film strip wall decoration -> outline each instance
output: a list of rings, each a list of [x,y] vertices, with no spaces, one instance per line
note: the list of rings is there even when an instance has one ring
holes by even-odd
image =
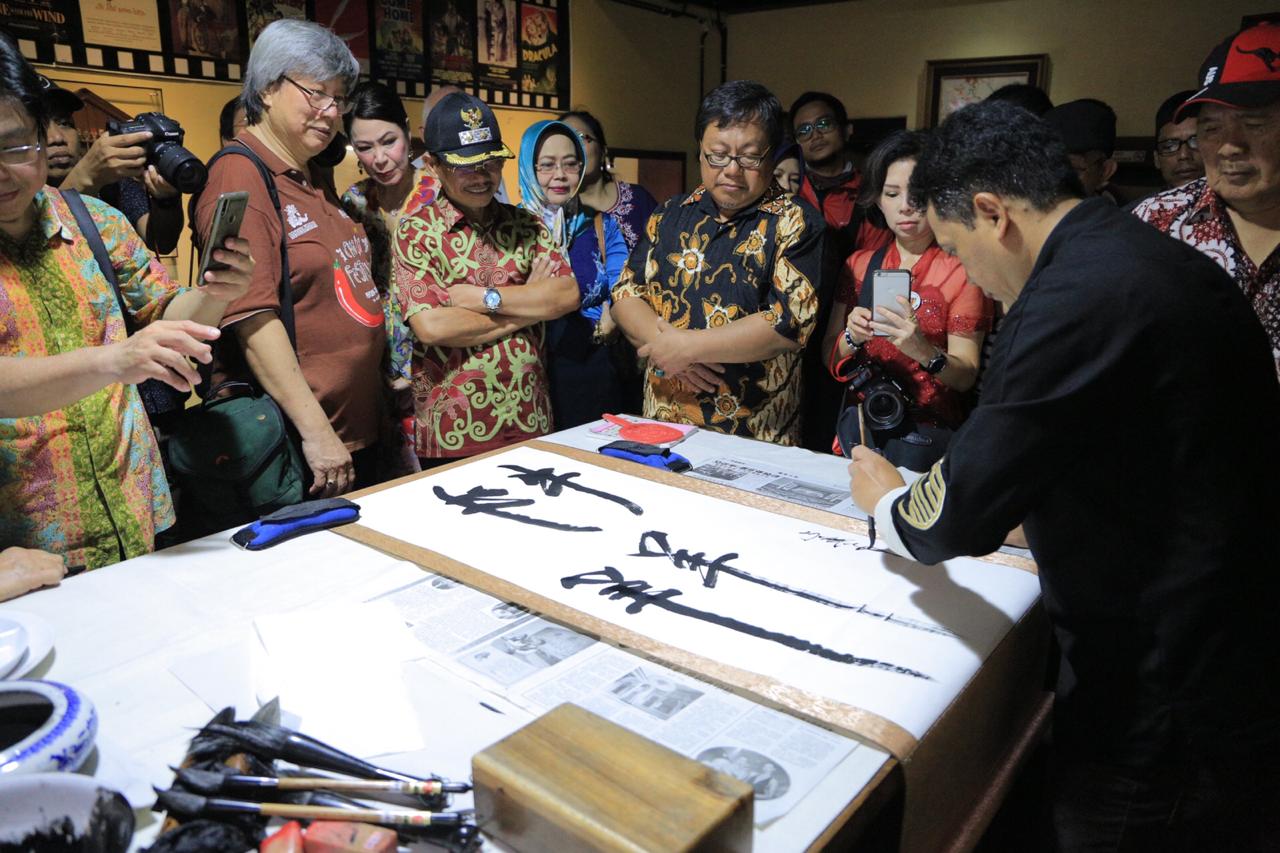
[[[3,0],[0,4],[0,28],[16,38],[25,57],[38,63],[207,81],[239,83],[253,42],[267,24],[282,17],[303,18],[324,24],[343,37],[362,66],[362,76],[383,82],[405,97],[424,97],[434,84],[455,84],[497,107],[559,111],[569,109],[569,0],[374,0],[373,4],[344,0]]]

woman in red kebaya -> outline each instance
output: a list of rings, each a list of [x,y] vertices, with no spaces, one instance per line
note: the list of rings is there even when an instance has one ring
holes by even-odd
[[[891,438],[916,443],[905,435],[922,426],[936,444],[939,439],[945,444],[945,432],[957,428],[967,415],[965,395],[976,383],[982,341],[992,322],[993,304],[967,277],[960,263],[940,250],[922,210],[914,209],[908,198],[908,183],[927,136],[921,132],[899,131],[883,141],[869,157],[860,204],[867,208],[868,220],[890,228],[894,242],[878,250],[861,250],[850,256],[843,269],[824,343],[833,375],[842,382],[861,366],[870,366],[897,383],[906,394],[909,411],[904,426],[890,433],[866,436],[865,440],[885,450]],[[899,310],[880,309],[876,318],[870,308],[859,304],[865,284],[874,269],[911,271],[911,298],[898,297]]]

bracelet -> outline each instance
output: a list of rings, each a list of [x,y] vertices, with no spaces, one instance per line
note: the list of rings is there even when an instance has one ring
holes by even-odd
[[[862,345],[861,343],[856,343],[848,329],[846,327],[843,331],[843,339],[850,349],[855,350],[859,349]]]

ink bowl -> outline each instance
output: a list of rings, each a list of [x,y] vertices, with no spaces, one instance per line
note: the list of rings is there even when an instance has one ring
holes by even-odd
[[[97,716],[93,704],[82,694],[68,686],[52,681],[19,681],[0,682],[0,781],[15,775],[56,771],[74,771],[82,765],[91,753],[97,732]]]
[[[130,844],[135,824],[134,814],[121,793],[103,787],[93,778],[71,773],[33,773],[0,777],[0,853],[11,851],[39,851],[43,853],[124,853]]]

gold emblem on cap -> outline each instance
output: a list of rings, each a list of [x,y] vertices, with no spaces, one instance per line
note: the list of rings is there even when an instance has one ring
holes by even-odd
[[[460,111],[460,116],[465,124],[472,129],[476,129],[480,127],[483,121],[483,112],[478,108],[473,107],[464,109]]]

